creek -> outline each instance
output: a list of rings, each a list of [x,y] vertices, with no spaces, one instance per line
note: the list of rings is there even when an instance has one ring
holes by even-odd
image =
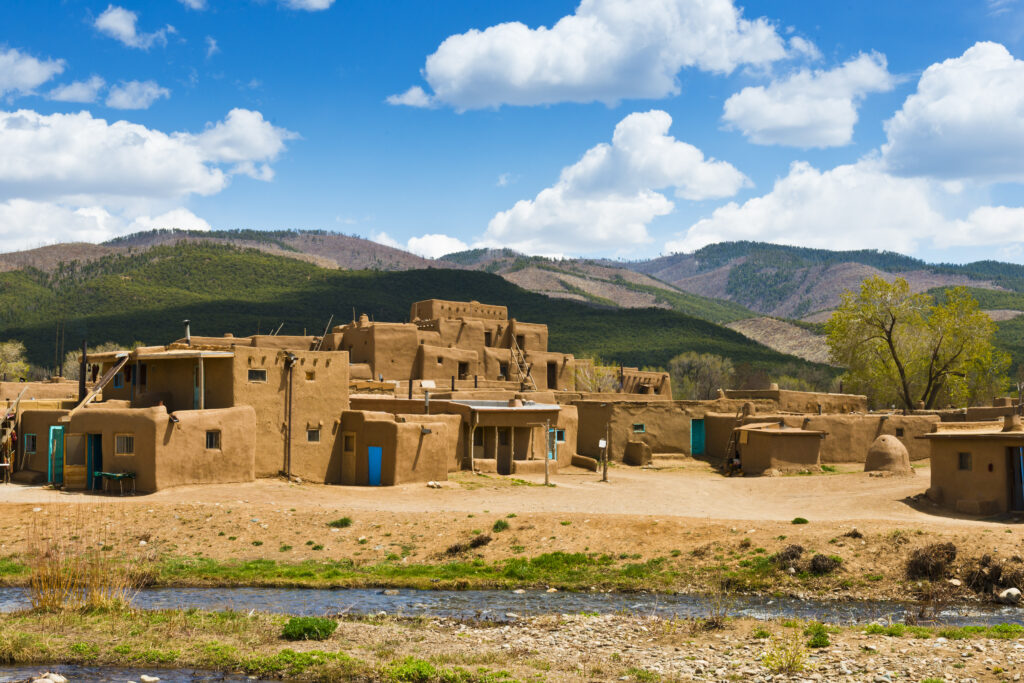
[[[228,587],[224,588],[152,588],[138,591],[132,604],[139,609],[188,609],[250,611],[296,615],[364,615],[385,612],[389,615],[412,617],[422,616],[507,621],[523,616],[547,614],[614,613],[668,617],[705,617],[722,603],[722,598],[696,594],[566,592],[490,590],[416,590],[273,588]],[[838,624],[865,624],[873,622],[904,622],[908,614],[919,615],[921,605],[891,601],[845,601],[747,595],[731,595],[725,598],[724,609],[729,616],[762,619],[795,618]],[[946,626],[989,625],[1004,623],[1024,624],[1024,610],[1016,607],[983,605],[944,606],[918,621]],[[0,588],[0,611],[14,611],[30,607],[29,590],[19,587]]]

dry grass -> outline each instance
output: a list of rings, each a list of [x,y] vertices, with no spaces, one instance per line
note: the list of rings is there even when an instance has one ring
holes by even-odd
[[[79,506],[71,507],[54,506],[33,517],[27,538],[30,593],[33,609],[43,611],[55,611],[81,609],[111,609],[127,607],[141,585],[140,554],[115,554],[109,542],[114,534],[110,524],[90,524]]]

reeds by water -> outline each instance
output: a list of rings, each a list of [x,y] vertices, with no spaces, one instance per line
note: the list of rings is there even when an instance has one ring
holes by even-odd
[[[137,569],[140,559],[137,555],[114,551],[112,528],[109,523],[89,523],[82,505],[52,506],[36,514],[30,526],[28,537],[29,588],[33,609],[45,611],[84,609],[126,609],[141,585],[142,573]]]

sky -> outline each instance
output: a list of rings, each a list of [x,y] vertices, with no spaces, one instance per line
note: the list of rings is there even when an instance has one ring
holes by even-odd
[[[831,1],[613,0],[488,2],[449,0],[118,0],[19,0],[0,4],[0,252],[66,241],[98,241],[151,228],[230,229],[316,229],[354,234],[431,257],[468,248],[509,247],[529,254],[642,259],[740,239],[834,249],[884,249],[943,263],[990,259],[1024,262],[1024,0]]]

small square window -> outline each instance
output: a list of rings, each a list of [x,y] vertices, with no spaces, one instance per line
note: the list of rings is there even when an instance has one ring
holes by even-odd
[[[219,450],[221,447],[221,432],[218,430],[211,430],[206,432],[206,449],[211,450]]]
[[[113,380],[113,388],[124,388],[124,375],[119,371],[114,375]]]
[[[904,435],[904,428],[896,428],[895,431],[895,436],[898,437],[903,437]]]
[[[632,429],[634,433],[645,433],[646,429],[645,428],[645,424],[641,423],[636,423],[632,425]]]
[[[441,356],[437,357],[437,364],[443,364],[443,360]]]
[[[972,457],[971,453],[967,452],[958,453],[958,469],[964,471],[970,471],[972,468]]]
[[[308,369],[305,373],[306,381],[315,381],[315,371],[309,370]]]
[[[124,456],[129,456],[134,455],[134,435],[128,434],[117,434],[115,437],[115,455]]]
[[[354,433],[346,433],[343,437],[343,451],[346,453],[355,453],[355,442],[356,438]]]
[[[307,429],[307,442],[320,442],[320,428],[314,429]]]
[[[248,382],[267,383],[267,369],[248,369]]]
[[[24,449],[24,453],[28,454],[32,454],[36,453],[37,443],[37,438],[36,434],[25,434],[23,438]]]
[[[565,443],[565,429],[556,429],[554,432],[555,443]]]

